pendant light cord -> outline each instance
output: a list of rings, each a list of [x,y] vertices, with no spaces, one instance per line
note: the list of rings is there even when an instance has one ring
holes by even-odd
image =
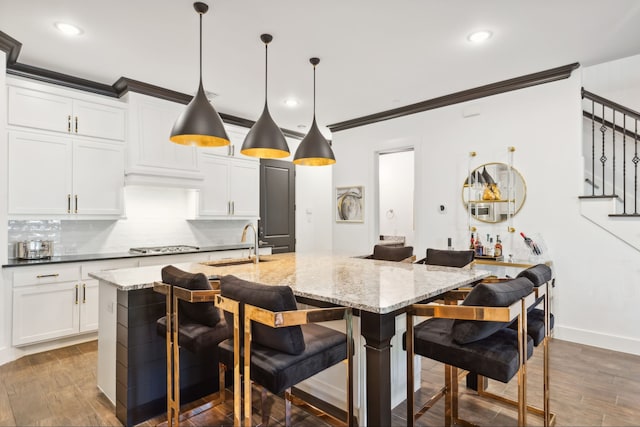
[[[313,96],[314,101],[313,108],[313,115],[315,120],[316,110],[316,65],[314,65],[313,68],[313,87],[314,85]]]
[[[265,106],[267,103],[267,99],[268,99],[267,95],[267,91],[268,71],[268,43],[265,43]]]
[[[200,76],[200,84],[202,84],[202,18],[203,14],[199,12],[199,25],[200,29],[199,36],[200,37],[199,42],[199,50]]]

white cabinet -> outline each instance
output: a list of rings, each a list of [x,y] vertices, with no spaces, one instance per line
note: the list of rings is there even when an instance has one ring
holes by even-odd
[[[53,264],[41,266],[17,267],[13,273],[13,335],[12,342],[14,346],[19,346],[97,331],[99,314],[99,288],[97,280],[89,278],[88,273],[107,269],[137,267],[139,259],[132,259],[100,261],[84,263]]]
[[[35,133],[10,131],[9,135],[8,148],[8,212],[10,216],[31,215],[61,215],[71,217],[83,216],[120,217],[123,212],[124,163],[124,147],[120,144],[113,144],[85,139],[54,136],[47,133]]]
[[[17,346],[74,335],[80,333],[80,306],[88,303],[86,288],[82,288],[83,283],[80,279],[80,269],[78,265],[69,264],[38,267],[26,267],[15,271],[13,277],[13,345]]]
[[[129,104],[129,142],[127,152],[127,165],[126,169],[127,181],[133,183],[167,183],[171,185],[193,185],[192,181],[201,181],[202,177],[199,171],[197,149],[191,146],[185,146],[173,143],[169,139],[173,125],[185,106],[177,103],[135,93],[128,93],[127,97]]]
[[[44,90],[37,90],[16,86],[8,86],[8,124],[82,136],[88,136],[123,141],[125,137],[125,107],[114,106],[105,99],[101,102],[92,102],[82,99],[73,98],[73,92],[66,96]]]
[[[201,153],[201,160],[204,182],[198,193],[197,202],[197,217],[254,218],[259,217],[259,162],[221,157],[207,153]]]
[[[249,128],[229,124],[225,124],[225,129],[230,140],[230,145],[221,147],[201,148],[200,151],[204,153],[219,155],[225,157],[238,158],[258,162],[259,158],[244,155],[240,153],[244,140],[249,130]]]

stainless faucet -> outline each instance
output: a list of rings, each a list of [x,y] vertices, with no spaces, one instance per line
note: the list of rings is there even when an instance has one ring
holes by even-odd
[[[245,225],[245,226],[242,233],[241,242],[246,242],[246,236],[248,228],[252,228],[254,233],[253,249],[255,254],[255,263],[259,263],[258,246],[258,234],[256,229],[252,222]],[[251,248],[249,248],[249,258],[251,258]]]

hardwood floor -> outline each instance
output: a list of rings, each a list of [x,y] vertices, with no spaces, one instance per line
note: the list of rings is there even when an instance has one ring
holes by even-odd
[[[16,361],[0,366],[0,426],[122,426],[114,414],[114,406],[96,389],[97,341],[82,344],[24,357]],[[557,426],[640,426],[640,357],[557,340],[551,340],[551,408],[557,413]],[[514,410],[481,398],[461,387],[460,416],[482,425],[516,425],[517,418]],[[203,412],[180,424],[188,426],[231,425],[232,403],[229,399],[226,404]],[[537,349],[528,365],[528,403],[538,404],[542,401],[541,362],[541,349]],[[419,394],[424,397],[430,395],[429,384],[441,384],[443,380],[443,369],[441,364],[423,359],[422,366],[423,389]],[[438,402],[435,407],[419,420],[418,425],[442,426],[443,402]],[[323,421],[294,408],[293,425],[298,426],[311,426],[326,425]],[[283,425],[284,412],[281,398],[270,396],[272,425]],[[490,390],[515,396],[516,385],[514,381],[507,385],[491,381]],[[393,426],[406,425],[404,403],[393,410]],[[163,415],[139,425],[149,427],[166,420]],[[527,416],[527,425],[543,425],[540,418],[531,415]],[[258,407],[259,396],[254,392],[254,407]],[[254,414],[255,423],[259,423],[259,416]]]

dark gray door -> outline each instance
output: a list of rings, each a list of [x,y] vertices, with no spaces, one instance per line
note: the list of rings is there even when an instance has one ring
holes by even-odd
[[[295,252],[295,168],[292,162],[268,159],[260,159],[260,218],[258,232],[261,247],[272,246],[272,253]]]

